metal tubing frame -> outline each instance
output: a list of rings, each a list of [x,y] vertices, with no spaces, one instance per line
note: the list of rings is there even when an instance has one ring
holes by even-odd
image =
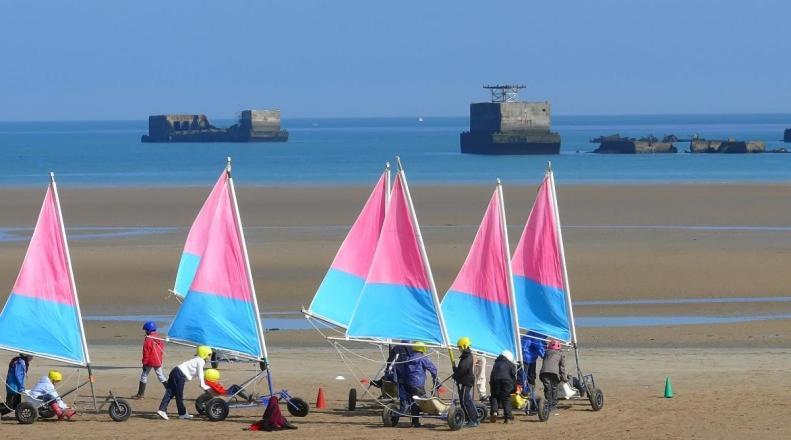
[[[521,341],[515,290],[513,274],[511,262],[510,247],[507,229],[507,223],[505,211],[504,197],[502,183],[498,177],[496,189],[500,207],[499,211],[501,227],[501,232],[503,236],[504,246],[504,261],[506,262],[508,279],[507,284],[509,291],[509,297],[511,312],[511,318],[513,322],[516,352],[517,365],[521,365],[523,361],[523,355],[521,345]]]

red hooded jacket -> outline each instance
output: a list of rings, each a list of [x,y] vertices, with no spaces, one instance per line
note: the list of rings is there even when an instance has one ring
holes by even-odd
[[[164,350],[164,341],[160,340],[156,332],[152,332],[145,338],[142,353],[142,365],[155,368],[158,368],[162,366]]]

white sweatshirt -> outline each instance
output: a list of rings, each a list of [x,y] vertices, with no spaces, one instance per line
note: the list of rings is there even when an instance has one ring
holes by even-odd
[[[209,390],[209,388],[206,384],[204,378],[204,374],[205,360],[197,356],[177,366],[182,373],[183,373],[187,381],[191,381],[196,375],[199,379],[199,384],[203,390]]]
[[[54,385],[51,381],[48,376],[43,376],[35,386],[30,391],[30,395],[39,400],[42,396],[47,395],[55,399],[58,404],[62,409],[66,409],[68,407],[59,396],[59,395]]]

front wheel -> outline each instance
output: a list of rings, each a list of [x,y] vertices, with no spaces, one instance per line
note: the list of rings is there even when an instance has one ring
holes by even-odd
[[[205,393],[198,397],[195,401],[195,408],[199,415],[206,415],[206,405],[213,397],[210,393]]]
[[[295,417],[304,417],[308,415],[310,408],[307,402],[300,398],[291,398],[286,401],[288,410],[291,415]]]
[[[122,422],[127,420],[131,415],[131,406],[126,400],[120,399],[115,399],[110,405],[108,411],[109,415],[111,419],[117,422]]]
[[[348,401],[348,410],[353,412],[356,408],[357,398],[357,389],[353,388],[349,390]]]
[[[537,398],[536,402],[538,417],[541,422],[546,422],[550,419],[551,411],[550,406],[548,402],[541,398]]]
[[[465,418],[464,411],[459,407],[454,405],[450,407],[447,420],[448,425],[452,431],[456,431],[461,429],[465,422]]]
[[[475,407],[477,416],[477,421],[482,424],[485,420],[488,414],[488,409],[484,404],[480,403],[474,403]]]
[[[32,404],[28,402],[21,402],[17,407],[15,411],[15,415],[17,420],[20,424],[32,424],[36,421],[37,415],[37,411],[36,407]]]
[[[394,427],[398,424],[400,417],[399,412],[399,408],[392,405],[388,405],[383,408],[382,417],[383,425],[386,427]]]
[[[591,404],[593,411],[599,411],[603,408],[604,404],[604,395],[602,391],[598,388],[594,388],[589,394],[589,400]]]
[[[56,416],[55,412],[48,406],[43,406],[38,409],[38,417],[42,419],[47,419],[52,418]]]
[[[218,421],[222,421],[228,416],[229,412],[229,408],[228,404],[224,399],[220,398],[211,398],[207,403],[205,407],[206,409],[206,415],[209,420],[213,422]]]

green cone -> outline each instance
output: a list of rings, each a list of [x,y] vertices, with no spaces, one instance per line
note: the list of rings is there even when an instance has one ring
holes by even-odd
[[[673,393],[672,386],[669,376],[667,376],[665,382],[664,397],[667,398],[671,398],[673,397]]]

